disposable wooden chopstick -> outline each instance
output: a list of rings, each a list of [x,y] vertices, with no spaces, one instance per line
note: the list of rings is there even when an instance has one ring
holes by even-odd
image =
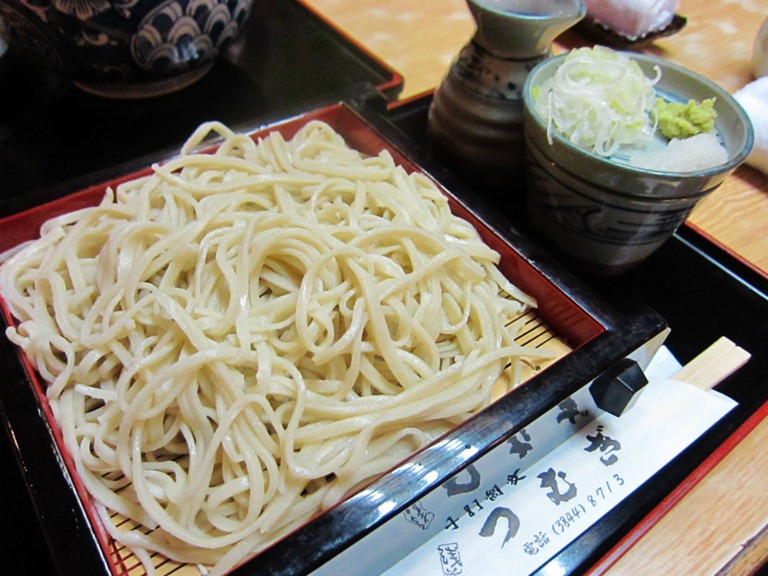
[[[764,501],[763,492],[752,489],[759,476],[759,463],[755,465],[754,448],[764,444],[765,428],[757,428],[713,468],[694,473],[679,493],[673,495],[648,517],[637,540],[633,538],[621,544],[588,572],[588,576],[643,576],[649,573],[665,573],[673,568],[693,574],[716,576],[749,572],[764,556],[768,529],[755,496]],[[752,355],[723,336],[677,372],[672,378],[705,389],[711,389],[746,363]],[[732,510],[730,514],[721,514],[714,523],[712,501],[717,501],[719,510]],[[746,545],[730,544],[746,541]]]
[[[673,375],[672,379],[690,384],[703,389],[710,389],[733,373],[747,362],[752,355],[724,336],[715,342]]]

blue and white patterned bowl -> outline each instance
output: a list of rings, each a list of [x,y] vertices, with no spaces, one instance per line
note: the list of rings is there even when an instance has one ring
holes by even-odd
[[[69,78],[86,91],[108,97],[127,98],[155,96],[181,89],[200,79],[210,68],[219,52],[238,36],[251,11],[252,0],[0,0],[0,16],[5,22],[9,32],[11,50],[61,76]]]
[[[534,109],[533,90],[556,72],[566,55],[561,55],[546,60],[532,70],[524,87],[524,112],[527,189],[526,193],[527,209],[532,226],[543,238],[583,270],[595,274],[616,274],[632,269],[648,257],[673,235],[699,201],[712,192],[744,161],[752,147],[754,135],[750,120],[737,102],[721,87],[684,67],[654,56],[634,53],[625,53],[638,63],[648,77],[655,77],[654,66],[661,70],[661,78],[656,85],[657,92],[666,98],[687,102],[690,98],[699,101],[715,97],[716,129],[728,153],[726,161],[717,167],[690,172],[673,172],[642,169],[597,154],[573,144],[559,134],[553,134],[552,143],[548,139],[546,122]]]

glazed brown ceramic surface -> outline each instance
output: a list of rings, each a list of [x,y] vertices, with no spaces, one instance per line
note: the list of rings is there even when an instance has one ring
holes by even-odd
[[[434,96],[428,119],[428,139],[430,147],[437,155],[483,184],[494,189],[514,191],[523,167],[523,102],[522,91],[527,75],[533,67],[551,54],[551,45],[556,36],[584,17],[585,10],[581,0],[549,1],[524,0],[506,3],[514,8],[505,9],[505,3],[480,0],[468,0],[468,5],[477,27],[470,41],[463,47]]]

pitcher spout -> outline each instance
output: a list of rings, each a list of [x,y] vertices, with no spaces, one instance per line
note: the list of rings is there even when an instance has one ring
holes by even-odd
[[[501,57],[509,57],[548,53],[551,44],[557,36],[581,20],[587,13],[582,0],[466,0],[477,27],[474,41],[485,49]]]

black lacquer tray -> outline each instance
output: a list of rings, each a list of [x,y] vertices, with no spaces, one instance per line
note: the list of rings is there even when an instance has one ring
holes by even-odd
[[[374,58],[297,0],[259,0],[254,3],[250,19],[236,45],[219,59],[209,74],[190,88],[164,97],[134,101],[109,100],[85,94],[67,82],[30,67],[10,48],[0,81],[0,213],[10,213],[39,202],[29,195],[89,175],[98,180],[97,172],[146,158],[163,157],[167,151],[174,151],[204,121],[219,120],[233,127],[256,120],[271,121],[338,99],[354,99],[363,87],[373,87],[391,101],[399,94],[403,82],[398,73]],[[21,205],[16,199],[22,195],[27,199]]]
[[[680,361],[687,362],[720,336],[726,336],[753,354],[751,362],[720,385],[719,390],[740,402],[738,408],[553,560],[569,573],[580,574],[593,564],[768,400],[763,382],[768,366],[768,281],[688,229],[683,229],[643,266],[625,276],[609,279],[581,278],[551,252],[532,241],[524,218],[508,199],[474,188],[429,156],[422,147],[429,97],[390,107],[401,85],[398,74],[382,65],[298,2],[287,0],[259,1],[239,59],[219,61],[209,77],[185,92],[145,104],[100,101],[42,74],[11,66],[0,86],[0,120],[4,137],[0,142],[0,169],[5,176],[0,184],[0,218],[147,164],[175,150],[197,124],[215,117],[235,127],[257,125],[342,100],[361,110],[377,129],[450,190],[457,190],[479,219],[521,244],[525,258],[605,323],[609,332],[618,335],[613,353],[622,354],[658,327],[656,314],[637,313],[651,307],[673,327],[667,344]],[[11,442],[0,441],[0,534],[0,572],[10,576],[28,574],[92,574],[106,569],[80,504],[62,478],[59,462],[43,456],[51,453],[49,430],[40,425],[32,394],[3,393],[0,397]],[[357,538],[333,523],[326,527],[337,543],[322,544],[322,528],[299,534],[294,542],[319,545],[312,556],[287,563],[277,548],[262,569],[296,573],[323,560],[339,542]],[[5,382],[22,377],[15,354],[4,346],[1,359]],[[584,350],[598,370],[611,363],[607,349]],[[531,396],[528,416],[540,412],[556,400]],[[568,395],[570,385],[554,383],[556,395]],[[357,517],[359,527],[376,520]],[[224,97],[216,86],[231,85]],[[32,500],[28,494],[30,479],[34,486]],[[240,573],[259,573],[246,566]],[[163,125],[161,136],[153,127]]]
[[[547,251],[542,258],[574,273],[596,294],[618,310],[631,310],[640,305],[649,305],[666,319],[671,329],[665,344],[682,364],[687,363],[720,337],[725,336],[751,353],[752,357],[745,366],[718,385],[715,389],[738,401],[738,407],[619,506],[539,571],[542,576],[552,573],[583,574],[636,526],[655,506],[722,445],[758,412],[764,414],[768,400],[768,388],[764,385],[768,362],[768,278],[684,224],[661,249],[633,271],[614,277],[598,277],[583,275],[576,269],[570,270],[567,257],[560,258],[554,249],[542,244]],[[390,121],[422,147],[426,149],[425,136],[430,98],[426,96],[390,110]],[[496,191],[486,191],[483,196],[498,213],[502,214],[525,236],[541,242],[527,222],[521,201],[504,197]],[[471,175],[464,179],[471,183]]]

